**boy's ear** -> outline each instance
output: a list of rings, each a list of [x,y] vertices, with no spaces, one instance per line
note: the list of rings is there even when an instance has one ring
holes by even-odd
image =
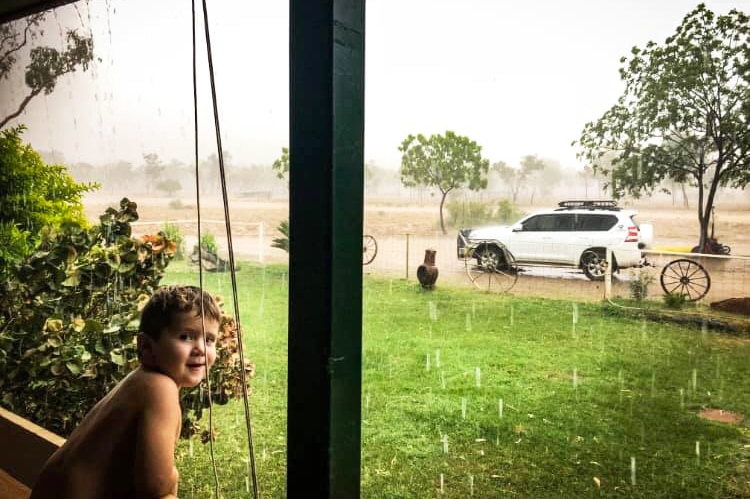
[[[142,364],[149,364],[153,363],[154,359],[154,340],[146,334],[142,333],[138,333],[137,338],[137,349],[138,355],[140,359]]]

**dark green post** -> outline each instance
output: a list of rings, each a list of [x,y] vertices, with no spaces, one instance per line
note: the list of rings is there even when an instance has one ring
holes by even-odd
[[[287,493],[289,498],[358,498],[360,490],[360,416],[361,394],[362,260],[364,93],[364,0],[290,0],[290,238]]]

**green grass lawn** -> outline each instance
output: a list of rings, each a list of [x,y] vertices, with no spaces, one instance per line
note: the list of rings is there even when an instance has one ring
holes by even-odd
[[[750,497],[750,431],[746,428],[705,421],[695,415],[701,408],[718,408],[750,415],[750,342],[696,327],[643,320],[614,313],[606,305],[490,295],[469,289],[442,288],[424,293],[415,282],[366,277],[364,287],[362,434],[362,497],[371,498],[618,497]],[[259,267],[245,263],[238,274],[239,296],[246,347],[257,368],[251,400],[258,476],[262,498],[283,497],[285,488],[287,268],[280,266]],[[246,496],[247,454],[243,405],[239,401],[214,409],[214,423],[219,434],[214,452],[223,498]],[[210,498],[214,489],[209,447],[196,441],[180,443],[177,464],[181,474],[180,497]],[[205,274],[205,288],[231,297],[230,275]],[[165,282],[197,283],[197,273],[178,263],[171,266]]]

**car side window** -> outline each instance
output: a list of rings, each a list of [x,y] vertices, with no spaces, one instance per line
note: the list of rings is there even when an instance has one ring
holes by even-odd
[[[607,231],[613,227],[617,222],[617,217],[613,215],[599,214],[585,214],[583,215],[578,215],[577,218],[576,230],[581,231]]]
[[[574,226],[574,219],[572,215],[568,214],[545,214],[532,217],[523,223],[523,231],[541,231],[545,232],[560,231],[572,231]]]

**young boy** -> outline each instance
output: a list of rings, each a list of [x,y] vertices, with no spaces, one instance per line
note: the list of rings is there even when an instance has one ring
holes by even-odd
[[[169,286],[157,290],[142,311],[138,339],[138,353],[141,365],[113,388],[88,414],[63,445],[49,458],[34,487],[30,499],[161,498],[177,498],[178,473],[174,465],[174,451],[181,427],[181,411],[179,401],[179,388],[197,386],[207,373],[216,358],[215,344],[219,330],[220,311],[214,300],[208,294],[193,286]]]

